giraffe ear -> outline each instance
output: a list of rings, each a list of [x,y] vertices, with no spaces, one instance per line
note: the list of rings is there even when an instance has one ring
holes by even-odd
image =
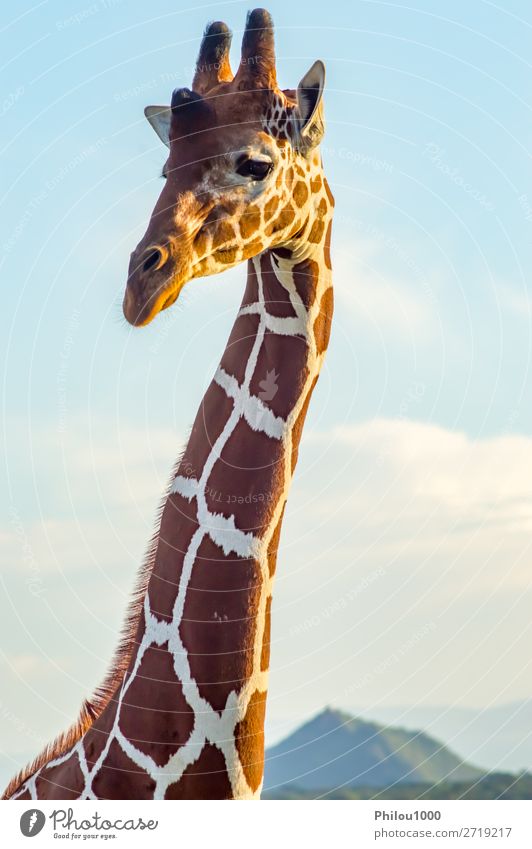
[[[167,106],[153,105],[145,107],[144,112],[145,116],[163,143],[168,147],[170,147],[169,133],[172,114],[171,107]]]
[[[300,149],[305,152],[310,150],[320,143],[324,133],[324,125],[322,99],[325,82],[325,66],[321,60],[317,60],[302,78],[297,89],[297,107],[296,111]]]

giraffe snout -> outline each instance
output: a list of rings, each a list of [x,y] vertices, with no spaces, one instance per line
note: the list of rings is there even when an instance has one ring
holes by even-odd
[[[168,264],[170,257],[170,253],[167,247],[163,245],[150,244],[147,248],[138,248],[131,254],[128,276],[123,303],[124,316],[129,323],[136,326],[141,326],[148,323],[166,304],[169,294],[167,290],[171,277],[168,270]]]

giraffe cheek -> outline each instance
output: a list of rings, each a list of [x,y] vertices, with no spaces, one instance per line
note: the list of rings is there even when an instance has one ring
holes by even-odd
[[[297,207],[302,208],[308,199],[309,193],[308,189],[306,185],[303,181],[298,181],[294,188],[293,194],[294,202],[296,203]]]
[[[213,234],[212,247],[215,250],[229,243],[233,242],[236,237],[235,229],[231,222],[222,219],[218,224]]]
[[[258,255],[263,251],[265,246],[263,241],[261,239],[257,239],[247,245],[246,244],[245,253],[246,258],[250,258]]]
[[[255,233],[260,228],[261,220],[261,216],[260,209],[255,205],[251,205],[243,214],[239,224],[240,234],[243,239],[247,239]]]
[[[205,230],[201,230],[197,236],[194,241],[194,251],[198,259],[206,255],[210,242],[210,237],[209,233]]]

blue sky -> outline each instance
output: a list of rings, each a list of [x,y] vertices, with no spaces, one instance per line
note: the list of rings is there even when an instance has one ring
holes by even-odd
[[[269,719],[272,737],[328,702],[351,708],[408,703],[482,705],[530,697],[528,661],[530,592],[526,571],[532,525],[532,493],[526,464],[532,457],[530,270],[532,243],[530,7],[524,2],[318,2],[269,3],[276,25],[279,81],[292,88],[318,56],[327,65],[325,167],[337,201],[333,250],[337,304],[331,350],[313,402],[284,532],[276,599]],[[157,501],[227,337],[241,295],[245,269],[191,284],[177,306],[139,333],[125,325],[120,308],[130,250],[141,236],[158,193],[164,150],[142,115],[145,104],[168,102],[173,87],[189,84],[201,33],[208,19],[225,19],[234,30],[234,65],[248,5],[240,2],[207,4],[198,9],[166,1],[49,2],[22,2],[0,22],[2,64],[0,247],[2,400],[5,462],[0,493],[3,591],[6,613],[1,630],[5,773],[74,717],[81,698],[96,685],[108,662],[137,565],[149,538]]]

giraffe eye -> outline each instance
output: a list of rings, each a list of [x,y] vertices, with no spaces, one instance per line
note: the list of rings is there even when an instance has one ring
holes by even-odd
[[[237,172],[240,176],[249,177],[256,181],[265,179],[272,169],[273,167],[273,162],[248,158],[242,161],[237,167]]]

